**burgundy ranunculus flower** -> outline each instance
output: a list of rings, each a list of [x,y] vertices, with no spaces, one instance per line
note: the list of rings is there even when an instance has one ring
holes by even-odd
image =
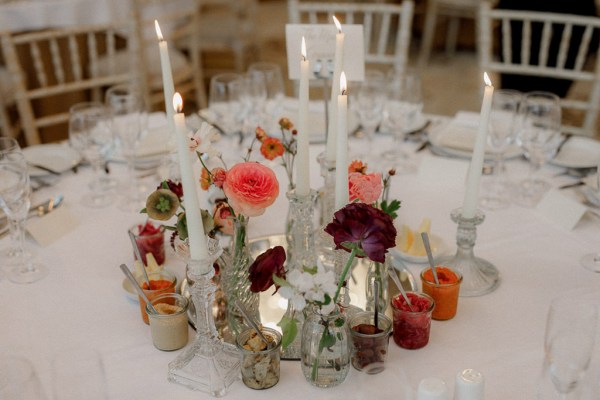
[[[181,182],[173,182],[171,179],[164,181],[168,186],[168,189],[172,191],[180,200],[183,196],[183,187]],[[162,189],[164,188],[162,182],[161,185],[156,189]]]
[[[326,226],[325,231],[332,236],[336,245],[336,249],[343,249],[349,252],[352,250],[341,245],[348,242],[357,245],[370,260],[377,262],[384,262],[387,249],[394,247],[397,233],[396,229],[390,216],[384,212],[370,205],[363,203],[351,203],[346,206],[335,213],[333,221]],[[360,252],[356,256],[364,256]]]
[[[253,264],[249,267],[249,279],[251,283],[250,291],[255,292],[262,292],[267,290],[270,286],[274,284],[272,276],[274,274],[283,279],[285,279],[285,270],[283,266],[286,259],[285,251],[282,246],[276,246],[276,247],[269,249],[257,257]],[[280,286],[276,286],[277,290]]]

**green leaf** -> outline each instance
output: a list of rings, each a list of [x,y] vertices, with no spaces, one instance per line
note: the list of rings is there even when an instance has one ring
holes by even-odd
[[[332,347],[336,342],[336,339],[334,335],[327,329],[323,332],[319,345],[319,353],[321,353],[323,349]]]
[[[291,345],[295,338],[297,334],[298,330],[297,326],[297,322],[295,319],[283,316],[277,325],[281,327],[283,332],[282,337],[282,348],[285,349],[290,345]]]
[[[147,213],[147,209],[144,207],[141,211],[140,209],[140,213]]]
[[[161,182],[161,187],[164,189],[169,189],[169,186],[166,180],[165,180]]]
[[[318,272],[318,268],[317,266],[309,267],[304,266],[303,269],[303,271],[308,273],[312,275],[314,275]]]
[[[291,285],[285,280],[274,274],[272,276],[274,284],[284,287],[285,286],[291,287]]]
[[[389,215],[393,219],[397,218],[397,213],[395,212],[399,210],[401,206],[401,202],[395,199],[390,202],[386,200],[382,201],[381,206],[382,211],[383,211]]]
[[[336,327],[342,327],[344,325],[345,321],[343,318],[337,318],[334,323]]]

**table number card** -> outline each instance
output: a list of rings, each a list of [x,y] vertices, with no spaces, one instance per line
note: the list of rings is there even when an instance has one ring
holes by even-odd
[[[289,80],[300,80],[300,69],[301,41],[303,35],[306,39],[307,55],[313,69],[323,66],[333,72],[333,64],[337,30],[333,23],[329,24],[286,24],[286,45],[288,64]],[[345,36],[344,45],[343,69],[349,81],[364,81],[364,38],[362,25],[341,25]]]

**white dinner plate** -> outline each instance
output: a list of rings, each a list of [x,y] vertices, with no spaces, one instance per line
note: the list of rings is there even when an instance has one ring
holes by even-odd
[[[597,166],[600,159],[600,142],[590,138],[578,136],[573,136],[565,142],[559,153],[549,163],[558,166],[569,168],[592,168]]]
[[[23,151],[26,161],[30,164],[35,164],[43,166],[59,173],[65,172],[77,165],[81,160],[81,155],[66,144],[57,144],[44,144],[25,147]],[[49,172],[34,167],[30,167],[29,172],[31,176],[41,176],[48,175]]]
[[[433,257],[435,258],[443,254],[448,250],[447,246],[441,237],[431,234],[433,235],[429,235],[430,243]],[[407,262],[420,264],[429,262],[427,256],[417,256],[406,253],[399,250],[397,246],[391,249],[395,256],[396,256],[402,260]]]

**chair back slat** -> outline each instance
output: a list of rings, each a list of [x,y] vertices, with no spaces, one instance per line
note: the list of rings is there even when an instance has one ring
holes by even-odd
[[[65,73],[63,63],[58,44],[56,39],[51,39],[49,42],[49,46],[50,50],[53,68],[54,76],[56,80],[59,84],[63,84],[65,81]]]
[[[390,26],[390,22],[391,18],[390,14],[384,14],[381,23],[379,31],[378,36],[377,54],[385,54],[386,48],[388,41]]]
[[[496,73],[569,80],[581,83],[590,89],[588,96],[573,98],[569,96],[560,100],[562,109],[579,111],[583,113],[580,125],[573,125],[573,121],[563,120],[562,132],[589,135],[595,134],[600,104],[600,51],[596,48],[591,48],[592,39],[600,35],[600,17],[594,17],[556,13],[498,9],[492,9],[490,1],[483,1],[480,6],[478,19],[480,51],[479,60],[481,70]],[[501,43],[499,60],[493,57],[495,39],[500,39]],[[520,47],[520,62],[516,62],[513,53]],[[512,41],[517,38],[518,29],[522,30],[519,44]],[[593,58],[588,55],[595,50],[596,54]],[[500,31],[501,27],[501,37],[493,37]],[[540,47],[533,55],[531,49]],[[588,61],[593,61],[592,71]]]
[[[79,80],[83,79],[83,72],[82,72],[80,56],[79,56],[77,43],[76,39],[74,35],[69,35],[68,40],[69,54],[72,61],[73,59],[73,72],[75,80]]]
[[[38,42],[32,42],[31,44],[30,53],[33,60],[33,65],[35,69],[35,74],[40,86],[44,87],[48,85],[48,81],[47,77],[42,60],[41,52],[39,46]]]

